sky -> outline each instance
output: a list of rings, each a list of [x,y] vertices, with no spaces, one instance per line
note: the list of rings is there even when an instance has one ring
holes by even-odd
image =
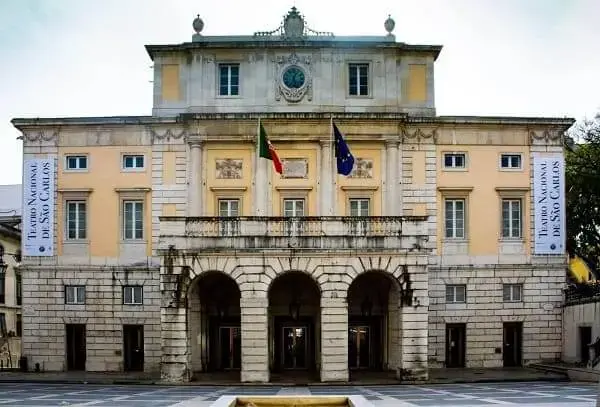
[[[191,41],[193,19],[199,13],[205,24],[203,35],[247,35],[277,28],[288,11],[294,4],[304,16],[308,25],[317,31],[330,31],[337,35],[385,35],[384,22],[389,13],[395,21],[395,40],[413,44],[435,44],[444,46],[435,66],[435,94],[437,113],[441,115],[480,115],[570,117],[580,120],[600,112],[600,55],[598,51],[600,0],[371,0],[367,2],[332,0],[221,0],[212,2],[193,0],[0,0],[0,184],[21,183],[22,149],[19,133],[9,122],[16,117],[108,116],[113,115],[150,115],[152,106],[152,63],[143,46],[147,44],[179,43]]]

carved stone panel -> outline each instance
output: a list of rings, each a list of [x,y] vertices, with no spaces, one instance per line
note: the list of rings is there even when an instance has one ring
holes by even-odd
[[[373,159],[365,159],[357,157],[355,160],[355,164],[353,169],[350,175],[351,178],[373,178]]]
[[[241,179],[242,177],[243,160],[239,159],[216,159],[216,179]]]
[[[282,178],[308,178],[308,159],[295,159],[282,159],[283,171]]]

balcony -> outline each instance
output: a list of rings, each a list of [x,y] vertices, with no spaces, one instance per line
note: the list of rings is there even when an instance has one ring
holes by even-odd
[[[176,249],[193,252],[233,250],[239,251],[266,250],[366,250],[419,251],[428,248],[434,243],[429,241],[427,216],[391,217],[202,217],[160,217],[159,251],[167,250],[172,246]]]

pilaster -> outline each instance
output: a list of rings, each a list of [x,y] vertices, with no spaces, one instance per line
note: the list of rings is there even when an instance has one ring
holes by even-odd
[[[336,297],[322,297],[321,303],[321,382],[344,381],[349,381],[348,360],[348,306],[346,300],[345,295],[339,295]],[[324,295],[328,295],[333,292],[324,292]],[[336,294],[342,294],[340,291]]]
[[[241,316],[241,336],[242,341],[241,362],[242,366],[241,371],[241,382],[269,382],[268,345],[268,297],[247,297],[252,292],[242,292],[242,296],[240,300]]]
[[[320,168],[321,172],[320,176],[319,195],[320,198],[319,203],[319,216],[330,216],[334,215],[335,205],[334,206],[333,187],[333,183],[332,166],[333,162],[331,146],[331,140],[326,141],[321,141],[320,144],[321,151],[320,152],[321,157]]]
[[[191,164],[190,169],[189,204],[188,211],[188,215],[192,217],[203,216],[202,199],[202,157],[203,153],[202,151],[203,143],[201,139],[197,134],[192,136],[189,136],[187,141],[190,149],[190,160]]]
[[[399,216],[401,207],[396,200],[398,182],[400,174],[399,175],[398,158],[398,150],[399,142],[396,140],[388,140],[385,142],[386,160],[386,186],[384,200],[384,216]]]

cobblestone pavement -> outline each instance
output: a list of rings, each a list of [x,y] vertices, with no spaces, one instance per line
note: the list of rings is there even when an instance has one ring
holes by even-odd
[[[221,396],[226,395],[362,395],[376,406],[404,406],[408,407],[459,406],[526,405],[533,407],[549,406],[590,407],[595,406],[597,386],[590,383],[521,382],[517,383],[427,385],[420,386],[406,385],[374,386],[322,386],[300,387],[260,386],[122,386],[117,385],[111,386],[75,384],[4,383],[0,383],[0,406],[87,406],[110,407],[122,406],[141,407],[208,407]]]

